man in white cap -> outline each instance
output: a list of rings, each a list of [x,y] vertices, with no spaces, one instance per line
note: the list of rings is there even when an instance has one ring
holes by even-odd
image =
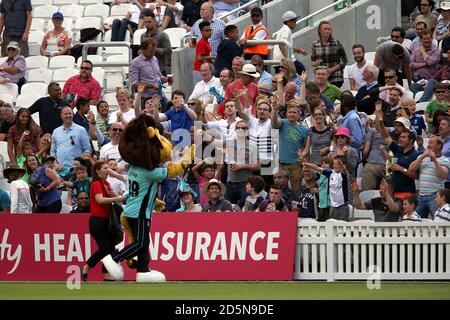
[[[206,183],[203,190],[209,200],[207,204],[203,208],[202,212],[224,212],[228,211],[229,212],[233,211],[232,205],[229,201],[224,199],[223,197],[225,193],[226,189],[225,185],[220,182],[216,179],[212,179],[207,183]]]
[[[295,12],[291,11],[286,11],[282,16],[283,24],[284,24],[282,28],[276,32],[276,40],[286,40],[289,44],[289,46],[283,45],[276,45],[274,49],[273,60],[280,60],[283,58],[290,58],[294,63],[298,74],[301,74],[305,69],[304,65],[300,61],[296,60],[295,53],[307,55],[307,51],[301,48],[294,48],[292,36],[292,31],[296,26],[298,16]]]
[[[0,84],[11,83],[18,83],[25,76],[26,68],[26,61],[24,57],[20,53],[20,47],[18,43],[12,40],[7,46],[7,59],[4,63],[0,65]]]
[[[225,100],[230,99],[234,99],[233,92],[234,91],[241,93],[241,91],[246,91],[246,92],[250,106],[247,106],[243,95],[240,97],[242,105],[246,108],[251,108],[252,115],[256,116],[255,104],[256,98],[259,94],[259,90],[257,85],[254,79],[260,78],[260,74],[257,71],[255,66],[251,64],[245,64],[242,69],[239,73],[240,77],[227,86],[225,93]]]

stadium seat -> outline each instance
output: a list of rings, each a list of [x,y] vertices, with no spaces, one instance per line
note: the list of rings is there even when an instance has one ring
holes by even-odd
[[[53,5],[43,5],[45,6],[41,6],[34,8],[33,13],[33,18],[44,18],[51,19],[52,15],[56,12],[58,11],[58,7],[57,7]]]
[[[103,24],[106,29],[110,30],[112,28],[112,24],[115,19],[119,19],[120,20],[124,18],[123,16],[114,16],[110,15],[103,20]]]
[[[130,63],[129,55],[128,54],[124,55],[120,54],[115,54],[117,55],[112,55],[107,57],[106,60],[106,62],[113,63],[120,63],[129,65]],[[125,67],[107,67],[107,72],[124,72],[124,69]],[[126,67],[125,71],[125,73],[128,73],[128,67]]]
[[[129,10],[131,4],[127,3],[122,3],[120,4],[116,4],[111,6],[110,15],[113,16],[122,16],[122,18],[126,15]]]
[[[65,17],[63,21],[62,27],[63,27],[67,30],[72,32],[72,30],[74,27],[74,21],[72,17],[67,17],[67,18]]]
[[[9,156],[7,150],[7,142],[5,141],[0,141],[0,155],[2,155],[5,162],[5,163],[10,161]]]
[[[110,8],[108,5],[104,4],[92,4],[85,7],[84,14],[85,17],[101,17],[103,22],[105,18],[109,16]]]
[[[73,68],[65,68],[63,69],[58,69],[54,71],[53,75],[52,80],[56,82],[64,82],[71,77],[80,73],[79,72],[77,69]]]
[[[101,62],[103,61],[103,57],[100,55],[87,55],[87,60],[90,60],[95,66],[95,63]],[[80,56],[77,61],[77,65],[78,69],[80,67],[83,60],[82,56],[81,58]]]
[[[128,57],[129,55],[129,47],[121,46],[119,47],[105,47],[105,50],[103,51],[103,55],[107,57],[109,56],[116,55],[124,55]],[[126,43],[128,44],[130,43],[124,42],[122,43]]]
[[[95,28],[99,30],[103,30],[102,25],[101,18],[97,17],[80,17],[82,18],[76,20],[75,25],[75,29],[80,30],[80,29],[89,28]]]
[[[46,30],[46,21],[45,19],[37,18],[33,18],[31,23],[30,30],[31,31],[40,31],[45,32]]]
[[[413,92],[412,92],[408,90],[406,90],[405,93],[405,98],[409,98],[407,99],[412,98],[410,99],[414,98],[414,96]]]
[[[32,116],[32,118],[38,126],[39,124],[40,126],[39,113],[35,112],[37,113],[33,113]]]
[[[420,100],[424,93],[424,91],[421,91],[417,92],[414,98],[417,103],[419,100]]]
[[[365,59],[373,62],[374,61],[376,52],[366,52],[365,55]]]
[[[102,88],[104,87],[105,71],[103,68],[98,67],[94,67],[92,73],[92,77],[97,80]]]
[[[59,6],[64,5],[77,4],[78,2],[78,0],[53,0],[53,4]]]
[[[380,191],[378,190],[365,190],[367,191],[362,191],[360,194],[360,199],[363,203],[367,201],[368,201],[373,198],[380,197]]]
[[[32,69],[36,69],[40,68],[44,69],[48,68],[48,64],[49,62],[47,57],[38,55],[40,56],[30,56],[26,58],[26,62],[27,68],[28,70]]]
[[[112,108],[115,109],[118,107],[118,103],[116,97],[116,93],[114,92],[110,93],[107,93],[103,95],[102,100],[106,101],[110,107],[110,112]]]
[[[54,0],[31,0],[31,4],[33,8],[40,6],[48,5],[52,5],[53,1]],[[34,17],[33,18],[34,20]]]
[[[29,33],[29,37],[28,41],[29,45],[29,50],[30,56],[36,55],[40,55],[40,48],[42,43],[43,37],[44,39],[45,33],[42,31],[30,31]]]
[[[67,55],[60,55],[58,56],[52,57],[49,61],[49,67],[50,69],[69,68],[73,68],[75,65],[75,59],[73,56]]]
[[[0,84],[0,94],[8,94],[12,96],[14,100],[14,102],[18,94],[18,88],[17,84],[13,83],[6,83],[4,84]]]
[[[37,94],[41,96],[41,97],[46,95],[48,90],[48,85],[42,82],[30,82],[32,83],[27,83],[22,86],[21,91],[22,93],[29,94]]]
[[[33,69],[28,71],[27,74],[26,79],[27,77],[27,82],[43,82],[47,84],[49,84],[50,83],[52,79],[53,71],[49,69],[45,69],[41,68],[39,69]]]
[[[68,16],[69,17],[76,20],[82,17],[84,13],[84,8],[82,5],[76,4],[70,4],[72,5],[61,6],[60,8],[60,12],[63,13],[65,20]]]
[[[105,91],[107,93],[111,92],[115,92],[117,87],[123,87],[125,81],[124,77],[124,73],[118,72],[114,72],[110,73],[108,71],[105,75],[106,82]]]
[[[79,0],[79,4],[81,5],[96,4],[102,4],[103,2],[103,0]]]
[[[375,220],[375,218],[373,210],[365,210],[355,209],[353,213],[353,219],[366,219]]]
[[[163,31],[169,36],[169,37],[172,48],[179,48],[181,45],[181,41],[185,35],[186,34],[186,30],[183,28],[168,28]]]
[[[0,94],[0,100],[11,105],[12,107],[14,103],[14,97],[12,95],[3,93],[4,94]]]
[[[111,38],[112,32],[113,31],[109,30],[105,32],[104,38],[104,42],[111,42]],[[129,30],[126,30],[125,40],[124,41],[128,43],[130,42],[130,38],[131,38]]]
[[[141,43],[141,38],[142,34],[146,32],[146,29],[139,29],[135,31],[133,35],[133,40],[132,44],[135,45],[140,45]]]
[[[16,106],[19,107],[24,107],[28,108],[29,107],[37,100],[42,97],[38,94],[33,94],[23,93],[18,96],[16,100]]]

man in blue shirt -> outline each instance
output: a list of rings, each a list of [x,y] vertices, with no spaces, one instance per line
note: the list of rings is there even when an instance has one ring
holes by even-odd
[[[58,173],[63,177],[69,173],[73,160],[78,157],[83,153],[90,153],[92,151],[88,135],[85,129],[73,122],[73,112],[71,108],[66,106],[61,109],[61,117],[63,121],[63,125],[55,129],[52,136],[52,140],[50,154],[55,157],[64,168]]]
[[[272,127],[279,130],[279,156],[280,166],[284,169],[289,171],[289,177],[294,195],[297,195],[300,189],[301,181],[302,177],[301,172],[301,165],[298,159],[298,155],[303,149],[306,142],[307,130],[303,125],[299,123],[299,116],[300,114],[298,106],[294,100],[287,103],[286,119],[280,119],[278,114],[279,104],[278,98],[275,98],[273,103],[272,120]]]
[[[196,113],[188,107],[185,103],[185,93],[179,90],[175,90],[172,94],[172,99],[173,107],[163,114],[159,114],[159,121],[170,121],[170,126],[172,130],[171,141],[175,145],[181,142],[184,144],[189,145],[191,144],[190,137],[190,129],[197,117]],[[185,129],[183,130],[177,130],[179,129]]]

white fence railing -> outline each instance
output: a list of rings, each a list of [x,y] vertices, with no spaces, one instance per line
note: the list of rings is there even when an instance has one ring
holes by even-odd
[[[367,221],[348,222],[299,222],[297,235],[294,280],[366,280],[376,272],[380,280],[450,280],[450,223],[437,223],[433,222],[415,223],[378,223]]]

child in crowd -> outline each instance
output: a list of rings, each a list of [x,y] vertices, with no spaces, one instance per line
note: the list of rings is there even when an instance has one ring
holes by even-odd
[[[84,166],[80,166],[75,169],[75,175],[76,179],[73,184],[71,191],[68,195],[68,201],[69,205],[74,206],[76,206],[78,194],[81,192],[86,192],[90,195],[90,186],[91,180],[88,176],[87,168]]]
[[[436,203],[439,207],[438,209],[435,213],[434,221],[441,222],[450,222],[450,190],[448,189],[440,189],[436,194],[435,198],[436,202]]]
[[[319,178],[317,181],[319,191],[319,195],[318,214],[317,221],[325,221],[329,218],[330,212],[330,204],[328,188],[329,188],[329,179],[327,175],[323,174],[324,170],[328,170],[332,171],[331,168],[333,164],[333,158],[329,156],[321,158],[321,167],[318,166],[312,163],[308,163],[306,162],[302,163],[303,166],[308,167],[314,170],[319,172]]]
[[[212,179],[216,177],[216,171],[217,167],[215,163],[213,158],[207,158],[198,163],[192,168],[192,172],[199,184],[200,196],[200,204],[203,206],[208,203],[208,199],[203,191],[204,185]]]
[[[122,195],[126,192],[127,188],[127,179],[122,175],[118,172],[119,170],[117,161],[114,159],[110,159],[107,161],[108,169],[108,176],[107,181],[110,185],[112,190],[121,196]]]
[[[33,213],[33,205],[32,200],[30,194],[30,188],[27,182],[26,182],[20,178],[25,174],[26,170],[16,165],[13,165],[3,171],[3,176],[9,181],[7,182],[11,184],[10,189],[10,196],[11,200],[10,213]]]
[[[178,193],[180,197],[180,201],[181,205],[179,209],[176,210],[176,212],[201,212],[202,210],[202,206],[198,204],[195,203],[195,199],[197,196],[196,192],[183,180],[180,180],[178,187]]]
[[[16,160],[18,165],[20,168],[24,168],[25,166],[26,157],[32,153],[32,146],[30,142],[23,142],[22,146],[23,147],[18,149],[22,152],[17,156]],[[27,182],[29,181],[29,175],[26,171],[22,177],[22,181],[23,180]],[[42,159],[38,153],[37,157],[40,162]]]
[[[260,176],[249,176],[248,181],[246,185],[246,191],[248,195],[247,196],[244,203],[240,203],[238,204],[242,209],[243,212],[248,211],[246,212],[254,211],[258,208],[259,204],[266,198],[267,194],[264,190],[265,184],[264,179]]]
[[[417,197],[413,196],[408,196],[410,197],[406,197],[403,201],[403,208],[404,214],[402,217],[402,221],[420,222],[422,220],[420,216],[416,211],[416,209],[418,205],[418,201]]]
[[[212,49],[208,41],[212,34],[212,28],[210,22],[206,21],[202,21],[199,25],[199,29],[201,33],[202,38],[198,42],[196,46],[196,51],[193,69],[194,83],[202,80],[200,69],[201,64],[205,62],[212,62],[212,58],[211,53]]]

